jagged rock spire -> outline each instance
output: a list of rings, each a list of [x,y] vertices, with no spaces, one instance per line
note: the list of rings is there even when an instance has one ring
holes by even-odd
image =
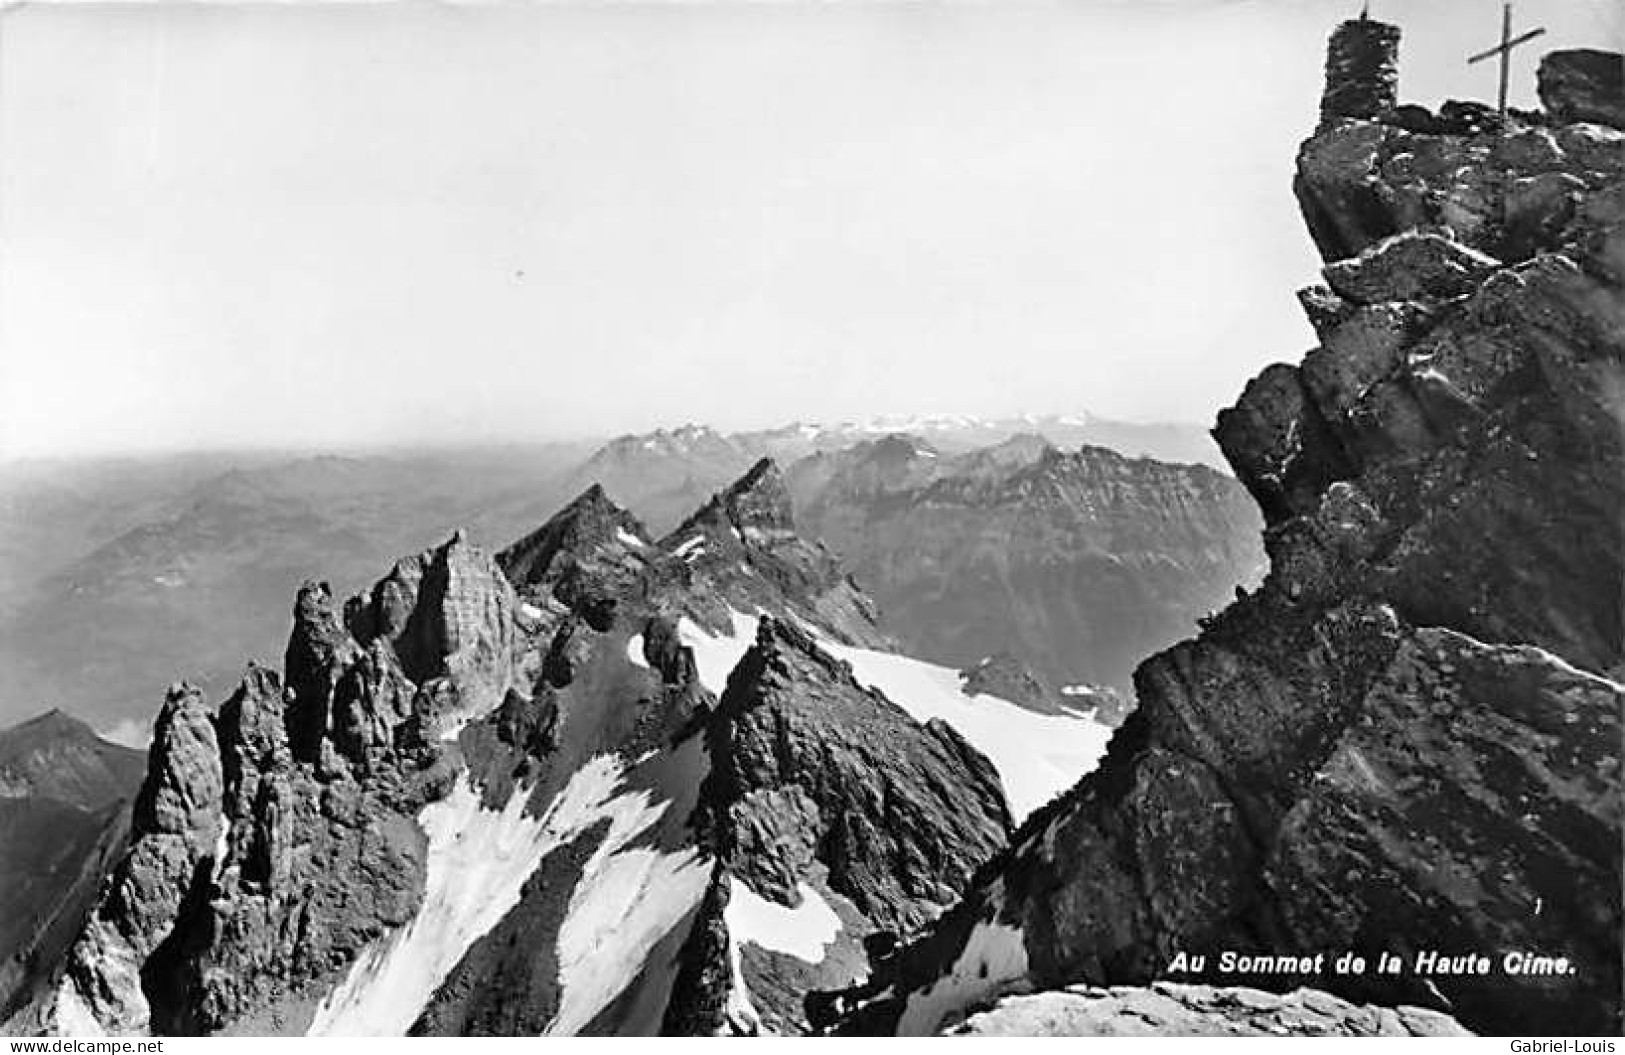
[[[1399,27],[1368,18],[1363,11],[1360,18],[1343,22],[1333,33],[1328,44],[1325,71],[1325,88],[1321,103],[1321,122],[1323,126],[1344,118],[1373,119],[1392,110],[1397,100]]]
[[[603,545],[625,545],[623,535],[642,541],[647,533],[634,515],[613,501],[601,484],[594,483],[540,527],[503,550],[497,557],[498,563],[515,587],[521,589],[557,578],[559,558],[568,555],[580,560]]]
[[[759,541],[792,536],[795,530],[791,498],[782,473],[772,458],[764,456],[727,489],[716,495],[680,525],[662,544],[668,548],[698,534],[733,535],[741,541]]]

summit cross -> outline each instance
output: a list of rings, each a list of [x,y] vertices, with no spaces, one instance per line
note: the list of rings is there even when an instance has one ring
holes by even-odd
[[[1541,35],[1546,31],[1543,27],[1532,29],[1513,38],[1512,33],[1512,2],[1506,2],[1503,7],[1503,18],[1501,42],[1496,46],[1471,56],[1467,60],[1469,65],[1498,55],[1500,59],[1499,75],[1498,112],[1504,118],[1506,114],[1510,57],[1512,49]]]

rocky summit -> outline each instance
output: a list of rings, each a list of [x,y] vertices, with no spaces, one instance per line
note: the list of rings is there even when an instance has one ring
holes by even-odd
[[[0,810],[7,848],[60,823],[63,853],[8,868],[6,896],[32,902],[1,979],[6,1031],[76,1034],[577,1035],[1135,1033],[1363,1035],[1620,1032],[1620,744],[1625,672],[1625,449],[1625,136],[1617,106],[1618,56],[1558,51],[1542,62],[1537,114],[1451,101],[1435,111],[1399,103],[1396,29],[1362,17],[1334,33],[1317,128],[1299,152],[1294,191],[1324,268],[1299,296],[1319,344],[1298,362],[1267,366],[1219,416],[1212,433],[1237,479],[1012,432],[967,451],[889,433],[809,451],[793,469],[703,428],[618,441],[600,467],[643,481],[649,455],[673,467],[650,485],[674,528],[653,533],[597,483],[494,556],[460,530],[345,600],[314,578],[297,591],[279,667],[249,663],[229,693],[178,682],[163,696],[144,770],[58,716],[0,736],[0,803],[43,804],[20,820]],[[1115,628],[1165,634],[1194,620],[1193,632],[1134,666],[1131,715],[1106,674],[1041,663]],[[915,658],[839,554],[854,553],[880,583],[965,630],[965,653]],[[1235,587],[1253,545],[1233,542],[1260,524],[1268,574]],[[698,453],[732,474],[717,486],[677,472]],[[1176,611],[1172,598],[1212,589],[1222,611]],[[814,445],[818,429],[774,441]]]
[[[944,913],[1006,842],[1016,819],[1005,789],[1020,791],[1023,815],[1098,756],[1105,728],[1078,716],[1038,716],[994,695],[963,696],[954,673],[889,652],[873,606],[830,552],[799,538],[778,466],[762,459],[658,541],[595,486],[493,559],[462,534],[399,563],[370,588],[340,604],[319,580],[299,589],[281,670],[250,664],[236,689],[216,706],[186,683],[172,687],[160,712],[127,837],[65,955],[39,965],[7,1028],[86,1034],[597,1034],[805,1032],[807,995],[861,980],[871,953]],[[1031,741],[1076,739],[1081,754],[1040,778],[1011,759],[1009,730],[1028,722]]]
[[[1262,586],[1207,621],[1201,634],[1146,660],[1134,674],[1139,703],[1095,773],[1027,823],[958,907],[880,963],[867,984],[820,1000],[820,1025],[847,1032],[936,1032],[1002,995],[1069,985],[1138,986],[1153,982],[1324,988],[1347,1000],[1434,1008],[1481,1032],[1618,1033],[1621,1027],[1620,764],[1625,485],[1618,400],[1625,369],[1625,130],[1600,89],[1622,59],[1558,52],[1542,63],[1543,113],[1498,115],[1463,103],[1434,112],[1394,103],[1394,28],[1354,21],[1335,37],[1321,126],[1300,150],[1295,191],[1324,262],[1323,281],[1300,295],[1321,343],[1297,364],[1267,367],[1219,417],[1214,435],[1264,515],[1270,570]],[[1373,963],[1386,952],[1406,965],[1400,973],[1228,976],[1216,968],[1223,950],[1290,954],[1353,951]],[[1496,962],[1484,973],[1427,971],[1418,955],[1484,953]],[[1107,994],[1052,999],[1067,1023],[1102,1024]],[[1203,1033],[1215,1020],[1181,996],[1157,1012]],[[1564,960],[1563,969],[1529,972],[1498,958],[1521,950]],[[1203,968],[1171,972],[1177,953],[1204,955]]]

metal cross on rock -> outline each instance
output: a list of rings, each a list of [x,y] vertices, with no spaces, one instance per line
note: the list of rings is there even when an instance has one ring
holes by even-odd
[[[1514,38],[1512,34],[1512,3],[1506,2],[1503,9],[1503,21],[1501,42],[1496,46],[1469,57],[1467,63],[1472,64],[1498,55],[1500,59],[1498,100],[1498,110],[1503,119],[1506,115],[1510,56],[1512,49],[1545,33],[1544,27],[1527,31]]]

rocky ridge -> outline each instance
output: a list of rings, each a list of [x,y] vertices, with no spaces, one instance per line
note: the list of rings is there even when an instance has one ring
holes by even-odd
[[[129,849],[107,880],[101,900],[70,954],[51,1013],[59,1029],[77,1031],[207,1033],[233,1027],[272,1032],[308,1013],[308,1006],[368,944],[413,917],[423,896],[424,840],[413,819],[419,808],[443,794],[451,771],[441,734],[499,701],[513,679],[513,591],[491,560],[459,535],[437,549],[400,562],[388,577],[347,605],[349,627],[338,619],[326,583],[309,582],[299,591],[283,674],[250,664],[235,692],[215,711],[187,684],[172,688],[156,723],[147,776],[133,813]]]
[[[1035,434],[1020,434],[990,448],[954,455],[907,436],[890,436],[798,461],[788,473],[799,520],[809,534],[828,542],[876,597],[893,632],[912,654],[962,668],[1003,652],[1044,682],[1053,708],[1064,686],[1098,685],[1126,691],[1136,662],[1190,632],[1197,619],[1231,600],[1236,583],[1252,583],[1263,563],[1256,512],[1238,483],[1207,467],[1131,459],[1097,446],[1063,453]]]
[[[126,852],[112,866],[94,911],[52,979],[52,996],[8,1027],[77,1033],[609,1033],[802,1031],[805,993],[861,977],[865,944],[937,916],[1004,842],[1012,822],[995,767],[945,722],[919,723],[829,655],[820,642],[883,645],[873,608],[828,552],[797,537],[779,470],[763,460],[658,543],[595,487],[492,560],[461,535],[408,560],[340,607],[324,582],[300,589],[282,672],[250,664],[236,691],[216,709],[188,685],[173,687],[158,720]],[[797,917],[821,935],[788,946],[762,918]],[[761,613],[755,640],[732,644],[744,612]]]
[[[847,1032],[933,1032],[1005,993],[1074,984],[1139,986],[1165,976],[1176,953],[1258,952],[1396,954],[1408,968],[1397,976],[1315,974],[1249,979],[1250,984],[1324,986],[1349,999],[1432,1006],[1486,1032],[1617,1033],[1620,1028],[1620,760],[1625,488],[1618,396],[1625,386],[1625,128],[1572,120],[1609,114],[1572,94],[1591,58],[1556,52],[1543,62],[1544,114],[1499,120],[1466,103],[1431,112],[1393,105],[1393,27],[1349,22],[1335,35],[1322,126],[1300,151],[1295,191],[1327,267],[1302,299],[1321,342],[1299,365],[1269,366],[1220,417],[1214,435],[1265,516],[1270,571],[1262,586],[1205,623],[1203,633],[1145,661],[1134,675],[1139,703],[1097,771],[1027,823],[959,907],[878,966],[868,984],[827,998],[818,1023]],[[1416,973],[1416,954],[1486,952],[1498,963],[1488,974]],[[1519,950],[1564,957],[1567,969],[1539,974],[1507,970],[1498,957]],[[1196,971],[1172,980],[1234,985],[1236,977]],[[1375,50],[1362,62],[1343,62],[1349,48]]]

